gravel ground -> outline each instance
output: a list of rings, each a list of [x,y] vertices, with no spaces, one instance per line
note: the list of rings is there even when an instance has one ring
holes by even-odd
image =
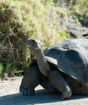
[[[0,105],[35,105],[33,104],[42,105],[88,105],[88,96],[79,96],[75,95],[73,96],[69,99],[63,101],[61,100],[59,95],[47,93],[48,92],[44,93],[45,92],[38,94],[37,94],[33,96],[22,96],[19,92],[19,88],[21,81],[22,77],[13,77],[15,78],[11,78],[3,81],[0,81]],[[37,92],[39,89],[42,89],[41,85],[40,87],[39,85],[36,89]]]

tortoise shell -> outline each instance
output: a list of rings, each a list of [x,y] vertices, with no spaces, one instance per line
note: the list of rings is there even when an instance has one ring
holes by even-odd
[[[88,83],[88,39],[81,38],[77,38],[79,39],[65,40],[61,41],[55,45],[48,48],[44,51],[44,54],[48,62],[56,66],[58,69],[59,70],[64,73],[77,80],[80,82],[85,84]]]

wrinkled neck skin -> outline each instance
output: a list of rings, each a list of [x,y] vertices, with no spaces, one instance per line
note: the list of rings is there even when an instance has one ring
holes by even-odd
[[[44,55],[42,50],[41,49],[37,49],[34,53],[35,56],[39,67],[40,71],[44,76],[48,77],[50,72],[50,67]]]

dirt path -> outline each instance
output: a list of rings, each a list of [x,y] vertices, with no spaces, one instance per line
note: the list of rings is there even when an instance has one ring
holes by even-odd
[[[0,81],[0,105],[35,105],[33,104],[42,105],[88,105],[88,96],[72,96],[71,99],[62,101],[61,100],[59,95],[47,93],[36,94],[35,96],[22,96],[19,92],[19,88],[22,77],[14,77],[16,78],[12,78],[8,80]],[[42,88],[43,87],[39,86],[35,89],[37,90],[42,89]]]

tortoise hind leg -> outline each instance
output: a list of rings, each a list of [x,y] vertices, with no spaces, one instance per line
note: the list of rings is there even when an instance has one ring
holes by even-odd
[[[40,85],[45,89],[49,91],[50,92],[57,92],[57,90],[51,83],[48,77],[47,79],[46,76],[41,83]]]
[[[56,89],[60,92],[61,92],[62,96],[61,94],[62,98],[62,99],[71,97],[72,93],[72,92],[68,84],[65,80],[61,75],[60,73],[55,70],[51,71],[51,72],[49,76],[49,79],[50,81]]]

